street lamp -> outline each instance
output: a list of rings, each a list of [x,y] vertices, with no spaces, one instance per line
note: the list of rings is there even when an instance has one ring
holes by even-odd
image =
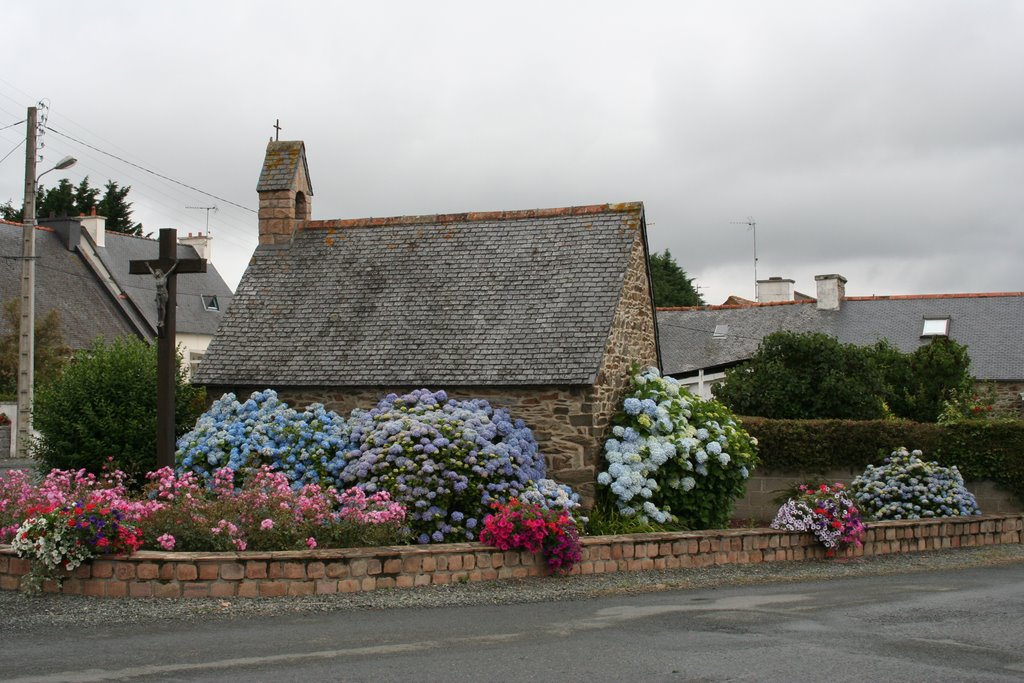
[[[39,174],[36,178],[36,186],[40,178],[47,173],[54,170],[63,170],[69,168],[77,163],[77,159],[71,156],[65,156],[53,167]]]
[[[66,169],[74,165],[77,160],[67,155],[54,166],[36,176],[37,132],[37,111],[35,107],[28,107],[25,188],[23,219],[22,286],[20,310],[17,441],[17,457],[28,458],[32,431],[31,414],[34,390],[34,334],[35,304],[34,290],[35,270],[35,198],[39,179],[49,171]]]

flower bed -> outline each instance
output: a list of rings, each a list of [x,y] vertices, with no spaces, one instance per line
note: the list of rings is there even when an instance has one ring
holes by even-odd
[[[548,573],[543,554],[523,551],[503,551],[477,542],[434,545],[277,552],[188,553],[141,551],[129,556],[107,556],[87,563],[68,573],[62,587],[50,580],[43,585],[44,591],[112,597],[263,597],[322,594],[542,576]],[[811,534],[768,529],[736,529],[587,537],[581,538],[582,558],[569,574],[582,574],[671,569],[712,565],[824,559],[826,548]],[[850,547],[836,553],[841,557],[855,557],[1023,542],[1024,514],[869,522],[862,547]],[[29,561],[17,557],[10,546],[0,546],[0,590],[18,590],[23,576],[29,572]]]

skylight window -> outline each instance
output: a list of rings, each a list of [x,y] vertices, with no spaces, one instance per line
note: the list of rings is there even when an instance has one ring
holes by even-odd
[[[713,334],[713,339],[722,339],[728,336],[729,332],[729,324],[719,324],[715,326]]]
[[[924,318],[921,337],[935,337],[948,336],[950,319],[949,317],[943,317],[939,318]]]
[[[219,311],[219,303],[215,295],[202,295],[202,298],[205,309],[209,311]]]

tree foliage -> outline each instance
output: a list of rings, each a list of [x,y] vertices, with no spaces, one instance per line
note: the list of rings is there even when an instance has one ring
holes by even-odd
[[[97,208],[99,214],[106,217],[106,229],[133,235],[142,235],[142,224],[132,222],[132,203],[126,200],[131,187],[129,186],[119,187],[115,181],[111,180],[107,182],[102,198],[99,201]]]
[[[668,249],[663,252],[651,254],[650,259],[650,268],[655,305],[659,307],[696,306],[705,304],[696,287],[693,278],[688,277],[684,270],[678,265]]]
[[[106,230],[135,235],[141,235],[143,225],[132,221],[132,203],[126,199],[132,186],[120,187],[116,181],[109,180],[102,190],[90,185],[88,175],[76,186],[66,179],[61,179],[55,187],[46,188],[41,185],[37,188],[36,203],[36,218],[65,217],[75,217],[81,215],[88,215],[95,209],[99,215],[106,217]],[[20,222],[24,219],[23,207],[15,208],[10,200],[0,206],[0,218],[15,222]]]
[[[44,470],[55,468],[76,470],[82,468],[98,474],[105,465],[120,469],[136,480],[156,466],[157,382],[157,347],[132,336],[107,343],[97,339],[88,349],[78,352],[59,377],[49,384],[40,386],[33,409],[34,425],[41,435],[35,446],[35,456]],[[178,437],[190,429],[203,408],[203,392],[188,383],[179,359],[175,421]]]
[[[927,422],[936,421],[945,403],[972,386],[966,347],[946,338],[939,338],[907,355],[883,341],[870,348],[843,343],[823,333],[778,332],[765,337],[754,356],[748,361],[726,372],[726,381],[714,389],[715,395],[737,413],[780,419],[843,419],[866,420],[893,416]]]
[[[65,343],[60,327],[59,315],[56,310],[51,310],[44,315],[35,317],[34,351],[34,382],[37,386],[48,383],[58,376],[71,356],[71,349]],[[0,396],[16,396],[18,380],[19,366],[20,304],[19,298],[12,298],[3,304],[3,314],[8,332],[0,336]]]
[[[23,212],[21,208],[15,208],[11,200],[8,201],[0,205],[0,219],[18,223],[22,222],[23,216]]]
[[[785,419],[832,418],[837,419],[875,419],[885,416],[883,376],[874,363],[870,349],[842,343],[827,334],[778,332],[765,336],[755,354],[749,361],[727,371],[725,382],[714,389],[715,396],[739,414]]]

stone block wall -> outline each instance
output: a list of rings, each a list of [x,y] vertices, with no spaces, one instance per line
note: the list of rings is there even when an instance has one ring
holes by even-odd
[[[278,190],[276,191],[267,191],[260,193],[258,215],[260,244],[285,244],[289,242],[296,226],[295,213],[295,193],[290,190]]]
[[[790,472],[756,472],[748,481],[746,493],[744,497],[736,501],[733,514],[733,519],[744,520],[756,520],[760,522],[771,522],[780,506],[773,500],[796,482],[806,480],[808,473]],[[997,487],[994,483],[987,481],[968,481],[965,486],[975,495],[982,512],[996,514],[1019,514],[1024,512],[1024,501],[1020,501],[1011,493]],[[847,485],[863,470],[837,469],[824,473],[825,478],[834,482],[841,482]]]
[[[1024,418],[1024,399],[1021,398],[1024,391],[1024,380],[1021,381],[1004,381],[988,383],[979,383],[977,390],[981,396],[986,396],[991,385],[995,391],[993,407],[993,413],[1002,416]]]
[[[101,557],[67,574],[61,586],[50,580],[42,587],[48,592],[105,597],[187,597],[276,597],[355,592],[542,576],[547,573],[541,555],[518,551],[504,551],[478,543],[279,552],[187,553],[143,551],[131,555]],[[583,537],[582,560],[570,573],[582,574],[675,569],[716,565],[824,559],[826,549],[809,534],[762,529],[742,529]],[[1020,515],[989,515],[961,518],[873,523],[868,527],[863,547],[846,549],[840,556],[857,557],[967,547],[1021,543],[1024,518]],[[18,590],[31,564],[16,556],[9,546],[0,546],[0,590]]]

